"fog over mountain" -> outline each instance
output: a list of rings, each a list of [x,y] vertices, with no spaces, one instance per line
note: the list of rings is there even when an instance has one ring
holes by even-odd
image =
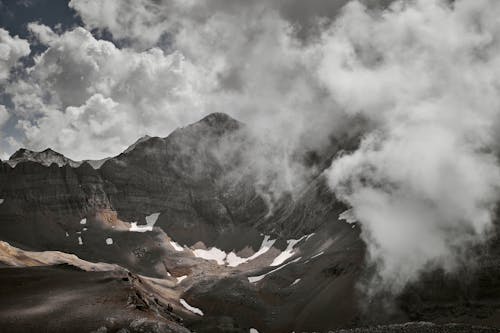
[[[448,323],[475,312],[426,314],[433,303],[420,288],[443,284],[446,296],[462,289],[467,306],[477,301],[484,311],[480,290],[494,289],[496,279],[491,267],[497,262],[497,225],[500,194],[500,2],[492,0],[315,0],[311,1],[245,0],[76,0],[50,3],[31,1],[0,1],[0,58],[0,158],[5,161],[0,169],[0,198],[0,225],[0,239],[25,250],[70,252],[92,263],[98,260],[152,278],[165,278],[161,260],[151,259],[151,265],[129,259],[136,250],[131,244],[109,257],[87,250],[80,253],[60,239],[25,240],[19,235],[43,228],[41,221],[84,244],[63,219],[113,220],[117,229],[141,228],[151,214],[160,214],[159,231],[148,224],[162,241],[153,249],[153,240],[127,238],[127,244],[146,242],[155,257],[171,256],[165,238],[194,252],[194,257],[225,264],[224,272],[198,265],[219,277],[206,285],[192,281],[190,301],[208,305],[223,276],[244,276],[245,283],[257,283],[275,272],[262,268],[269,264],[299,287],[304,265],[318,254],[330,256],[319,281],[336,284],[321,291],[335,298],[349,293],[349,304],[386,302],[391,316]],[[267,297],[256,296],[256,310],[267,314],[283,311],[275,326],[263,323],[264,332],[299,329],[315,330],[306,317],[322,322],[317,330],[393,323],[385,317],[352,310],[339,321],[327,322],[308,313],[286,322],[297,314],[285,306],[270,310]],[[57,23],[43,13],[31,20],[30,8],[63,6],[68,13]],[[261,260],[260,251],[270,248],[278,251],[269,263]],[[492,311],[486,321],[470,321],[498,327]],[[309,307],[331,307],[329,301],[313,300]],[[216,306],[205,311],[234,318]],[[274,295],[276,286],[262,282],[262,289]],[[242,261],[245,268],[236,273],[230,268]],[[247,284],[232,288],[247,296]],[[250,325],[252,316],[235,319]],[[291,305],[306,298],[290,296]],[[209,330],[197,323],[187,329]],[[276,298],[286,303],[287,297],[277,292]],[[248,234],[248,243],[234,235]],[[407,310],[412,302],[423,308]],[[26,226],[37,220],[37,229]],[[22,216],[26,223],[14,226]],[[185,261],[178,270],[182,278]],[[454,280],[463,273],[463,282]]]

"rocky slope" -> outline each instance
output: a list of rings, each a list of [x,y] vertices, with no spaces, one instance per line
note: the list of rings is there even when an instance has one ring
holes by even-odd
[[[224,114],[212,114],[194,124],[178,129],[166,138],[144,137],[118,156],[106,160],[100,167],[74,162],[50,150],[35,156],[23,150],[14,154],[10,161],[0,163],[0,249],[0,263],[18,268],[0,268],[0,278],[6,286],[16,285],[15,280],[30,276],[57,281],[75,277],[65,288],[97,290],[88,297],[98,297],[100,291],[114,300],[102,310],[90,313],[98,319],[80,331],[117,331],[122,328],[134,332],[132,321],[124,321],[122,312],[124,295],[118,286],[125,271],[131,272],[140,291],[134,299],[140,299],[148,315],[130,317],[152,325],[156,321],[159,326],[148,330],[183,332],[187,329],[199,332],[248,332],[252,328],[262,332],[320,331],[382,323],[415,320],[475,322],[495,326],[500,324],[500,298],[495,293],[500,285],[494,268],[500,255],[493,253],[488,267],[465,284],[455,284],[456,278],[432,275],[420,285],[411,286],[396,302],[397,311],[367,311],[366,301],[356,286],[367,274],[364,264],[365,251],[358,224],[344,221],[346,207],[335,199],[322,178],[321,171],[338,150],[353,145],[353,139],[342,145],[337,141],[322,152],[305,152],[301,158],[306,166],[314,165],[315,171],[297,192],[273,196],[271,183],[279,180],[280,175],[268,174],[263,177],[255,160],[255,148],[260,145],[243,124]],[[28,331],[33,322],[47,317],[30,316],[12,317],[12,311],[25,304],[21,296],[17,302],[14,293],[5,288],[0,293],[0,297],[10,297],[8,305],[0,305],[0,328],[20,325],[19,331]],[[70,271],[55,268],[29,267],[64,263],[85,268],[100,262],[112,265],[111,273]],[[50,331],[74,331],[74,321],[79,319],[59,310],[55,303],[41,301],[46,315],[53,312],[68,318],[68,322],[59,328],[47,327]],[[41,296],[56,287],[51,283],[36,285]],[[164,316],[159,303],[168,304],[176,316]],[[75,296],[76,301],[101,302],[87,299],[83,292]],[[119,325],[110,324],[108,318],[119,318]],[[14,290],[21,295],[25,291],[20,287]],[[97,278],[108,282],[94,284]]]

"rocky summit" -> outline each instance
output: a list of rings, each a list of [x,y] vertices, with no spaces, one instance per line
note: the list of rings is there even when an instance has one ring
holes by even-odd
[[[88,161],[77,162],[49,149],[40,153],[21,149],[0,165],[0,327],[13,332],[330,332],[494,332],[500,325],[500,243],[496,237],[478,250],[477,266],[467,272],[449,273],[436,269],[409,284],[401,294],[369,296],[363,287],[374,271],[366,259],[366,247],[360,236],[363,231],[345,205],[331,192],[322,173],[332,156],[352,146],[353,142],[336,142],[322,152],[304,152],[297,158],[309,164],[313,155],[316,167],[299,189],[276,193],[271,185],[281,176],[273,174],[262,176],[253,159],[255,147],[266,147],[245,125],[225,114],[211,114],[191,125],[175,130],[166,138],[144,136],[120,155],[95,163]]]

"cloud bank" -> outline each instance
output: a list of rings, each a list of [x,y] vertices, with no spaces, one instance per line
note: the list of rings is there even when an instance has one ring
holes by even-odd
[[[438,265],[451,270],[458,264],[469,246],[484,240],[492,226],[494,209],[499,197],[500,173],[497,160],[498,148],[500,33],[500,4],[495,0],[321,1],[214,0],[201,2],[173,0],[149,1],[73,0],[68,4],[79,13],[85,25],[63,33],[33,22],[29,27],[35,39],[46,47],[46,51],[35,58],[33,65],[4,85],[13,106],[0,108],[0,121],[9,117],[15,120],[17,133],[3,140],[3,147],[10,151],[23,144],[33,149],[51,147],[73,159],[101,158],[118,153],[144,134],[166,136],[175,128],[197,120],[211,112],[225,112],[247,123],[257,137],[265,137],[270,146],[249,151],[255,165],[263,170],[262,178],[267,181],[276,175],[280,178],[270,186],[271,194],[296,187],[310,171],[293,161],[298,152],[328,150],[333,142],[356,136],[361,143],[353,150],[338,155],[325,173],[333,191],[351,207],[363,230],[362,236],[368,246],[370,261],[377,263],[380,286],[396,292],[429,266]],[[30,46],[4,33],[1,42],[11,48],[0,69],[0,73],[9,72],[21,56],[28,54]],[[113,36],[113,41],[101,39],[100,34]]]
[[[321,74],[340,105],[346,112],[360,114],[374,122],[374,130],[366,133],[358,150],[337,158],[327,172],[332,187],[340,198],[353,207],[353,212],[363,226],[363,239],[368,243],[370,259],[378,263],[379,274],[385,288],[398,291],[421,271],[432,264],[451,270],[464,258],[464,248],[484,240],[492,226],[494,210],[499,197],[500,173],[498,162],[499,78],[500,24],[496,18],[500,11],[500,3],[493,1],[456,1],[452,4],[438,1],[415,1],[410,3],[397,2],[388,11],[375,15],[357,2],[350,3],[335,28],[326,34],[323,45],[325,52]]]
[[[100,158],[118,153],[145,133],[164,136],[177,127],[202,115],[203,109],[196,105],[200,99],[197,95],[211,86],[210,77],[206,78],[200,68],[195,68],[178,52],[166,53],[157,47],[141,52],[118,48],[111,42],[96,39],[85,28],[77,28],[59,35],[46,26],[31,23],[29,28],[40,41],[48,47],[46,51],[35,59],[35,64],[29,70],[29,75],[14,82],[7,87],[7,92],[11,94],[15,113],[20,118],[18,125],[25,137],[25,144],[38,151],[48,146],[60,151],[75,159]]]

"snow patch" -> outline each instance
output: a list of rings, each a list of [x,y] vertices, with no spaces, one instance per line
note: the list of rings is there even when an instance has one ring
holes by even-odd
[[[267,252],[274,244],[276,240],[272,240],[269,238],[271,237],[266,235],[263,240],[260,249],[251,256],[247,258],[242,258],[238,256],[233,252],[231,252],[227,255],[226,260],[228,264],[229,267],[236,267],[239,265],[253,260]]]
[[[338,217],[339,220],[345,220],[347,223],[352,224],[357,222],[357,220],[352,209],[348,209],[340,214]]]
[[[250,328],[249,333],[259,333],[257,329],[254,328]]]
[[[198,249],[193,250],[194,255],[197,257],[207,260],[214,260],[220,265],[224,265],[225,263],[226,253],[218,248],[213,247],[208,250]]]
[[[80,223],[80,224],[85,225],[87,223],[87,219],[85,218],[81,220]]]
[[[113,239],[111,238],[106,238],[106,244],[108,245],[112,245],[113,243]]]
[[[263,240],[260,249],[251,256],[246,258],[239,257],[234,251],[227,253],[224,251],[215,247],[210,248],[209,250],[197,249],[193,250],[195,256],[207,260],[214,260],[220,265],[225,265],[229,267],[236,267],[242,264],[253,260],[267,252],[272,247],[276,240],[271,240],[269,236],[266,235]],[[178,252],[183,250],[176,242],[171,242],[171,243]],[[175,248],[177,244],[178,248]],[[172,244],[175,243],[176,245]]]
[[[301,281],[301,279],[299,278],[295,280],[291,285],[291,286],[295,285]]]
[[[252,283],[260,281],[268,275],[278,271],[293,263],[297,262],[302,258],[300,257],[299,257],[271,271],[269,271],[269,272],[259,276],[249,277],[248,278],[249,282]]]
[[[130,232],[143,232],[152,231],[153,227],[152,226],[144,225],[137,225],[137,222],[131,222],[131,226],[129,229]]]
[[[188,304],[185,300],[181,298],[180,301],[180,302],[183,306],[185,308],[191,312],[196,314],[202,316],[204,315],[201,309],[194,307]]]
[[[161,213],[154,213],[145,217],[146,221],[146,225],[137,225],[137,222],[131,222],[131,226],[128,231],[135,232],[143,232],[152,231],[155,224],[160,214]]]
[[[78,239],[78,243],[79,245],[83,245],[83,241],[81,237],[79,235]]]
[[[5,200],[4,199],[0,199],[0,204],[3,204]]]
[[[145,218],[147,225],[152,227],[156,223],[158,218],[160,214],[159,211],[158,213],[154,213],[150,215],[145,217]]]
[[[242,258],[240,257],[232,251],[230,253],[226,255],[225,261],[228,267],[236,267],[240,265],[241,264],[245,263],[250,259],[248,258]]]
[[[185,279],[187,278],[187,275],[182,276],[176,278],[177,280],[178,285],[180,283]]]
[[[170,241],[170,243],[175,250],[179,252],[185,251],[184,250],[184,248],[178,244],[178,243],[174,241]]]
[[[292,239],[287,241],[288,244],[286,249],[276,257],[270,265],[271,266],[278,266],[282,264],[294,255],[294,246],[305,238],[308,239],[314,234],[312,234],[301,237],[300,239]]]

